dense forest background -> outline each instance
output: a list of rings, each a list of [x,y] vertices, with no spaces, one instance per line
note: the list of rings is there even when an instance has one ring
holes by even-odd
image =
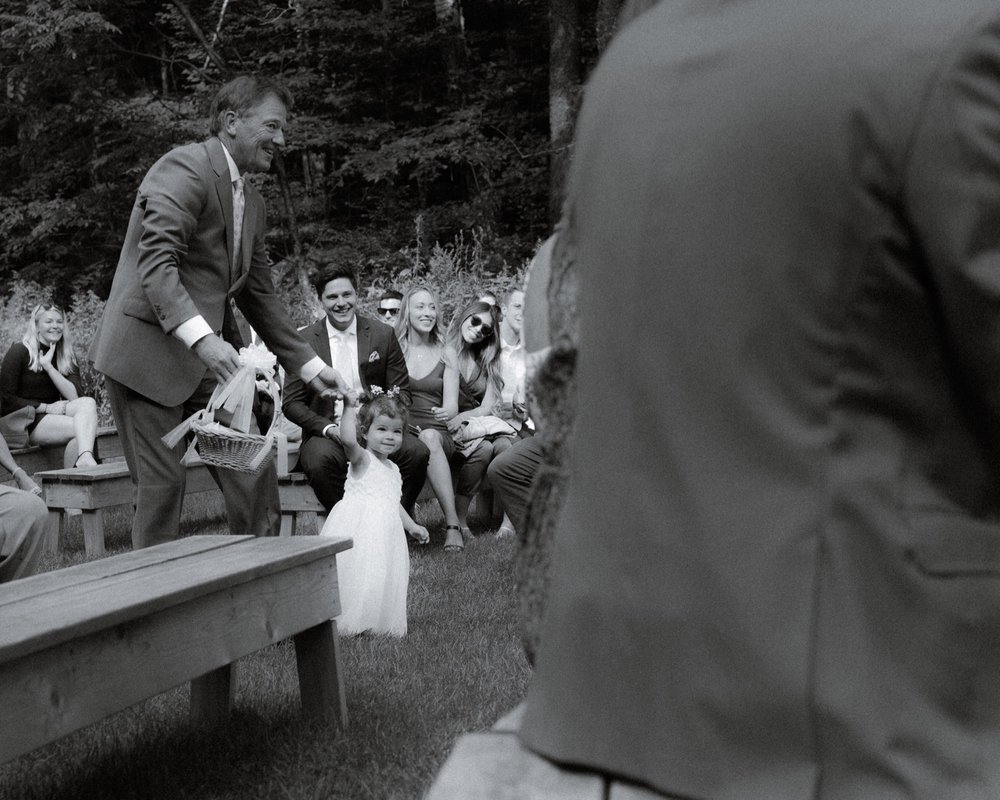
[[[207,105],[216,88],[236,73],[260,71],[284,80],[296,98],[284,150],[269,174],[255,177],[269,204],[268,246],[279,282],[299,286],[311,267],[332,260],[350,260],[369,281],[390,278],[430,259],[435,246],[474,249],[485,272],[517,269],[549,232],[558,210],[581,82],[610,35],[620,0],[234,0],[0,0],[0,286],[31,282],[51,288],[63,304],[87,289],[106,298],[137,186],[148,167],[173,145],[205,138]]]

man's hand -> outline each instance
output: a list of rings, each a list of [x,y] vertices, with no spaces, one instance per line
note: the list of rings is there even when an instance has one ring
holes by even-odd
[[[309,384],[314,391],[321,396],[326,397],[334,397],[343,395],[350,391],[350,388],[338,371],[329,366],[325,366]]]
[[[215,334],[209,334],[198,340],[194,345],[192,349],[202,362],[213,372],[220,383],[224,383],[241,367],[237,351],[228,343]]]

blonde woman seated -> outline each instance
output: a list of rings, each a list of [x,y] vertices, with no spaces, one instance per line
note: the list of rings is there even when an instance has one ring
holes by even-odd
[[[458,413],[459,376],[453,350],[446,348],[436,296],[427,287],[417,286],[405,292],[395,327],[408,370],[412,402],[409,411],[409,423],[430,452],[427,475],[445,517],[446,529],[445,551],[460,552],[464,549],[464,536],[471,535],[467,523],[468,509],[488,462],[489,450],[483,447],[466,457],[459,452],[448,430],[448,421]],[[457,476],[453,483],[452,466],[457,467]]]
[[[71,333],[62,310],[53,304],[41,304],[34,309],[22,341],[11,345],[0,367],[0,415],[5,415],[27,406],[35,407],[35,419],[28,427],[30,445],[68,445],[64,455],[64,466],[94,466],[97,462],[94,455],[97,426],[97,407],[93,398],[82,395],[79,369],[73,347]]]

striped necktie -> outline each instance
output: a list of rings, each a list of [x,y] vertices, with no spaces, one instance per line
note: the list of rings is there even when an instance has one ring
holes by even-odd
[[[244,184],[244,178],[241,177],[233,181],[233,226],[234,234],[233,261],[234,266],[238,265],[240,255],[244,213],[245,207]]]

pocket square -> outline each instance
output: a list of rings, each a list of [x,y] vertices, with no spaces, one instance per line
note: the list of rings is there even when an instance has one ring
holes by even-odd
[[[373,351],[369,356],[368,363],[372,363],[376,362],[380,360],[380,356],[377,351]]]

